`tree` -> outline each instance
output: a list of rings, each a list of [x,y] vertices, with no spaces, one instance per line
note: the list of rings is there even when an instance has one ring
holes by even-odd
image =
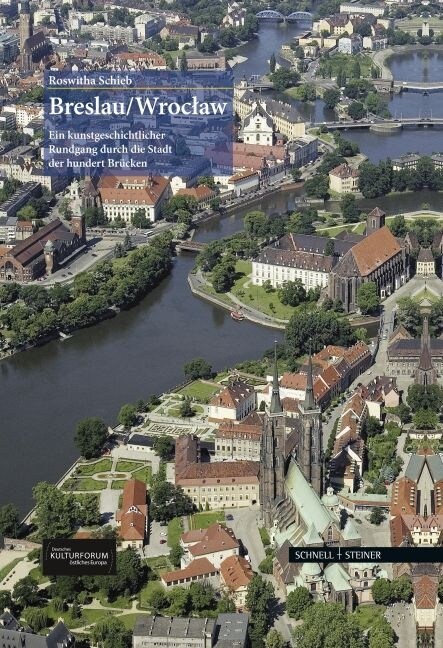
[[[363,633],[360,629],[355,616],[347,613],[341,604],[333,603],[325,603],[317,602],[307,608],[303,616],[303,624],[294,630],[294,638],[297,648],[329,648],[341,646],[349,648],[364,648],[365,644]]]
[[[377,291],[377,287],[375,282],[370,281],[362,284],[358,290],[357,297],[357,304],[362,314],[373,314],[377,312],[380,306],[380,298]]]
[[[189,590],[192,601],[192,607],[193,611],[202,612],[206,610],[212,610],[215,606],[215,592],[212,586],[208,584],[199,583],[195,582],[190,584]]]
[[[395,216],[390,220],[388,225],[392,233],[397,237],[403,237],[407,234],[407,229],[405,217],[401,214]]]
[[[34,606],[38,604],[40,600],[40,595],[37,581],[30,576],[26,576],[15,584],[12,591],[12,597],[15,602],[22,607]]]
[[[332,109],[336,107],[340,100],[340,90],[333,88],[329,89],[326,89],[323,95],[323,100],[327,108]]]
[[[38,530],[38,536],[41,538],[61,538],[70,536],[76,524],[78,511],[74,503],[73,496],[58,489],[55,485],[44,482],[39,482],[33,489],[33,496],[36,504],[34,521]],[[30,601],[27,605],[33,605]]]
[[[363,104],[364,103],[358,102],[360,101],[356,101],[352,103],[351,103],[348,108],[348,113],[350,117],[354,120],[359,120],[366,116],[366,110]]]
[[[196,380],[202,378],[209,379],[212,375],[212,365],[202,358],[196,358],[184,364],[184,374],[187,381]]]
[[[372,586],[372,593],[373,599],[376,604],[387,605],[391,602],[392,598],[392,590],[391,583],[388,579],[382,578],[377,578]]]
[[[226,613],[235,613],[236,609],[234,601],[226,595],[222,595],[218,602],[217,607],[217,614]]]
[[[141,208],[136,210],[131,217],[131,223],[137,228],[149,228],[152,226],[151,222],[147,217],[145,208]]]
[[[233,263],[228,262],[224,262],[219,264],[214,268],[212,276],[212,284],[216,292],[220,293],[224,293],[228,292],[234,284],[235,280],[235,268]]]
[[[3,610],[2,611],[6,608],[10,609],[13,614],[14,612],[14,606],[11,594],[9,591],[5,590],[0,590],[0,610]]]
[[[125,550],[117,553],[116,568],[116,575],[110,576],[97,576],[94,581],[98,588],[104,591],[107,597],[108,601],[114,601],[118,596],[125,595],[130,596],[138,592],[146,580],[146,569],[142,563],[139,554],[134,550],[129,548]]]
[[[286,607],[288,615],[296,620],[301,619],[306,609],[313,604],[313,599],[308,589],[302,586],[298,586],[288,594],[287,599]]]
[[[269,232],[269,220],[264,212],[259,211],[255,210],[247,213],[244,219],[244,228],[247,234],[251,236],[258,237],[266,237]]]
[[[413,586],[411,581],[409,577],[404,575],[392,581],[392,589],[395,600],[399,601],[410,602],[412,598],[413,594]]]
[[[276,58],[274,53],[272,53],[269,62],[269,69],[271,73],[274,73],[276,68]]]
[[[281,92],[288,88],[292,87],[296,85],[300,79],[299,73],[294,70],[282,67],[277,70],[268,76],[273,84],[274,89]]]
[[[190,612],[192,603],[190,594],[189,590],[181,587],[173,587],[169,594],[170,604],[169,609],[169,613],[174,616],[185,616]]]
[[[180,71],[182,72],[186,72],[188,69],[188,65],[187,60],[186,53],[187,52],[183,51],[181,56],[180,63]]]
[[[288,281],[284,282],[282,286],[278,291],[278,296],[282,304],[287,305],[294,307],[298,306],[302,302],[306,301],[306,291],[301,279],[296,279],[293,281]]]
[[[180,403],[179,412],[180,416],[184,418],[190,418],[194,416],[196,412],[195,411],[191,405],[191,403],[189,397],[185,397],[181,404]]]
[[[132,404],[126,404],[121,407],[118,416],[118,422],[126,428],[124,429],[129,429],[135,425],[138,419],[136,406]]]
[[[174,567],[180,567],[181,561],[181,559],[184,553],[184,551],[180,544],[176,544],[171,547],[169,555],[169,558]]]
[[[340,203],[340,207],[343,217],[344,221],[348,223],[359,222],[360,211],[357,205],[355,195],[350,193],[347,193],[342,196]]]
[[[367,329],[363,327],[359,327],[354,331],[356,339],[365,343],[368,344],[370,339],[369,336]]]
[[[436,413],[429,409],[420,409],[416,411],[413,417],[413,424],[416,429],[421,430],[434,430],[438,425],[438,418]]]
[[[306,181],[304,186],[305,190],[307,196],[320,199],[326,199],[329,195],[329,177],[322,173],[318,173]]]
[[[364,429],[366,434],[369,438],[381,433],[382,431],[379,420],[376,417],[370,416],[365,420]]]
[[[91,635],[94,645],[99,646],[102,648],[130,648],[131,644],[131,632],[126,630],[122,620],[115,616],[105,616],[100,619],[92,626]]]
[[[75,444],[82,456],[88,459],[99,456],[106,441],[108,434],[107,427],[103,420],[96,417],[89,417],[79,422],[76,429],[76,433],[74,439]]]
[[[285,648],[287,645],[287,643],[279,631],[274,628],[272,628],[268,633],[265,640],[265,648]]]
[[[422,319],[421,311],[418,303],[409,297],[399,298],[397,305],[397,314],[398,322],[404,326],[413,336],[418,334]]]
[[[188,514],[193,512],[194,506],[189,496],[185,494],[181,488],[165,481],[159,481],[154,483],[151,489],[151,512],[153,519],[162,522],[167,522],[173,518]]]
[[[407,401],[409,406],[414,413],[420,410],[426,410],[428,409],[436,413],[440,412],[440,411],[443,406],[443,388],[439,385],[429,385],[425,387],[422,385],[414,385],[409,386],[408,390]]]
[[[370,523],[378,526],[379,525],[384,521],[385,517],[385,515],[383,511],[380,507],[373,507],[370,514],[369,519]]]
[[[333,312],[329,311],[305,311],[295,313],[291,318],[286,328],[286,356],[289,360],[308,352],[311,344],[312,351],[317,352],[325,346],[329,344],[336,344],[345,346],[349,346],[355,340],[355,336],[348,322]]]
[[[160,458],[164,461],[170,461],[174,454],[175,446],[175,442],[173,437],[166,435],[161,435],[155,437],[153,445],[153,449]]]
[[[151,588],[147,597],[147,603],[154,613],[157,614],[169,606],[169,599],[164,589],[161,585],[157,585],[159,586]]]
[[[12,504],[6,504],[0,508],[0,536],[6,536],[15,538],[17,536],[17,532],[19,525],[19,512],[16,506]]]
[[[19,220],[31,221],[36,219],[38,215],[36,210],[32,205],[28,204],[23,207],[17,212],[17,216]]]
[[[99,499],[95,493],[84,493],[81,501],[79,515],[79,524],[86,526],[94,526],[100,524],[100,514]]]
[[[274,589],[270,582],[264,580],[260,575],[255,574],[249,583],[247,588],[246,601],[246,606],[251,615],[251,621],[250,636],[251,640],[254,645],[261,645],[265,636],[266,636],[271,624],[271,605],[274,599]]]
[[[48,626],[49,620],[47,611],[43,608],[33,607],[26,607],[22,612],[21,616],[25,619],[26,623],[30,626],[35,633],[39,633],[42,629]]]

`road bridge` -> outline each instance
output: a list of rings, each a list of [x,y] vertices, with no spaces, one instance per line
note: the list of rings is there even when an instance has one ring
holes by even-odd
[[[337,130],[360,129],[371,128],[372,126],[401,127],[436,127],[443,126],[443,117],[406,117],[408,118],[392,119],[385,119],[387,120],[377,119],[370,120],[368,119],[364,119],[354,122],[341,121],[337,122],[323,122],[315,123],[311,126],[316,127],[326,126],[328,130]]]
[[[290,14],[286,16],[280,12],[268,8],[268,9],[258,12],[255,16],[260,20],[264,21],[277,22],[312,22],[314,16],[309,12],[297,11]]]
[[[174,240],[176,247],[177,251],[184,251],[198,253],[202,251],[206,247],[206,243],[189,240]]]

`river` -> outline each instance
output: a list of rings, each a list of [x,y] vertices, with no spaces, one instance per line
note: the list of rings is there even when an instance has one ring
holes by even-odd
[[[164,391],[182,381],[184,362],[201,355],[219,369],[230,366],[239,361],[259,357],[282,334],[246,322],[235,323],[226,312],[190,295],[186,279],[195,259],[183,254],[177,258],[171,275],[137,307],[97,326],[80,332],[64,342],[55,341],[41,348],[22,353],[0,363],[0,378],[2,401],[2,419],[0,465],[0,503],[15,502],[24,513],[32,506],[32,486],[40,480],[56,481],[78,455],[73,443],[74,426],[82,417],[97,415],[113,425],[120,405]],[[413,151],[430,152],[443,149],[441,132],[405,131],[398,136],[380,138],[367,132],[350,134],[371,159]],[[249,61],[235,68],[236,77],[263,72],[262,64],[288,40],[299,31],[294,25],[265,25],[260,28],[259,39],[245,46],[242,51]],[[197,239],[204,240],[225,236],[242,228],[242,212],[234,216],[207,223],[198,232]],[[292,195],[264,198],[259,207],[269,213],[279,213],[292,207]],[[401,100],[407,104],[410,96],[415,101],[425,100],[406,94]],[[316,102],[314,110],[323,112],[322,102]]]

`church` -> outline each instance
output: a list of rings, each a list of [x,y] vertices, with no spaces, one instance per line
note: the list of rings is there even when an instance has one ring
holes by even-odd
[[[298,418],[285,417],[280,399],[278,371],[276,357],[274,366],[271,403],[263,422],[260,465],[260,497],[262,520],[265,527],[269,530],[272,543],[276,550],[273,568],[274,575],[280,587],[286,594],[301,585],[308,588],[315,600],[339,601],[348,609],[352,609],[355,601],[370,602],[372,581],[383,574],[377,564],[352,565],[352,573],[342,564],[329,565],[293,563],[289,562],[289,548],[293,546],[317,547],[330,546],[361,546],[362,542],[358,528],[350,516],[345,520],[341,517],[339,501],[332,488],[324,489],[324,455],[322,445],[322,414],[314,399],[312,358],[310,354],[307,369],[307,383],[304,401],[299,404],[300,414]]]

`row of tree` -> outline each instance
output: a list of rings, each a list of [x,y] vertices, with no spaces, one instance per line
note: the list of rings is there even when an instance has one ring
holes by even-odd
[[[403,169],[394,171],[391,160],[387,159],[375,164],[368,161],[363,163],[359,168],[360,175],[359,180],[359,188],[365,198],[374,198],[386,195],[392,191],[401,192],[408,190],[413,191],[420,191],[426,187],[431,190],[436,191],[443,189],[443,171],[440,169],[436,169],[434,164],[430,157],[424,155],[417,163],[415,169]]]
[[[8,284],[0,287],[0,302],[11,305],[1,313],[0,323],[12,339],[12,343],[16,348],[26,344],[34,344],[52,337],[59,331],[71,331],[91,325],[114,313],[113,308],[130,308],[155,287],[172,268],[173,248],[170,234],[162,234],[155,238],[149,246],[137,249],[124,258],[118,268],[110,261],[102,261],[92,270],[76,276],[72,286],[56,285],[47,290],[40,286],[28,286],[20,287],[16,284]]]

